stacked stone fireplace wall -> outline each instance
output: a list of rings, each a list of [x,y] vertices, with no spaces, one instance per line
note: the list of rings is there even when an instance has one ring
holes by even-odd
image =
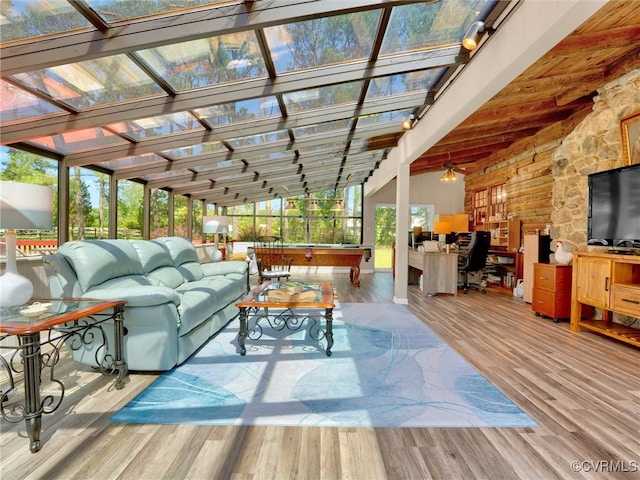
[[[627,164],[623,153],[621,123],[623,119],[640,112],[640,69],[637,69],[603,86],[595,97],[593,109],[573,131],[565,137],[552,156],[553,162],[552,174],[554,179],[552,193],[551,234],[554,239],[560,239],[572,250],[586,250],[588,194],[587,176],[592,173],[619,167]]]

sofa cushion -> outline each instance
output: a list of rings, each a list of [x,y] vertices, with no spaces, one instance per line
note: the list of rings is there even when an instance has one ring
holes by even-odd
[[[154,285],[165,286],[171,288],[176,288],[186,281],[183,275],[179,270],[172,266],[170,267],[160,267],[148,273],[147,277]]]
[[[222,276],[214,278],[185,283],[177,289],[181,298],[181,303],[178,309],[180,316],[180,325],[178,333],[179,337],[187,333],[213,314],[244,294],[245,293],[243,282]]]
[[[232,261],[214,262],[202,264],[201,267],[205,276],[236,274],[245,275],[248,269],[248,262],[244,261]]]
[[[153,284],[174,288],[182,284],[185,280],[181,272],[176,269],[168,247],[164,243],[151,241],[135,240],[130,242],[138,254],[145,274]]]
[[[132,240],[130,243],[136,251],[142,265],[143,271],[145,274],[151,272],[157,268],[169,266],[173,267],[174,263],[168,248],[164,244],[152,241],[138,240]]]
[[[204,274],[200,264],[196,262],[186,262],[176,268],[183,276],[185,281],[189,282],[201,280],[204,276]]]
[[[64,243],[58,250],[58,254],[63,255],[74,270],[81,288],[85,291],[94,286],[99,285],[112,278],[130,275],[142,275],[143,271],[141,263],[136,251],[128,240],[113,240],[75,241]]]
[[[86,294],[87,297],[103,299],[121,299],[126,300],[126,309],[133,307],[143,307],[168,304],[172,303],[176,305],[180,304],[181,298],[179,294],[173,289],[164,286],[138,285],[137,286],[131,285],[126,282],[117,282],[112,280],[104,283],[99,287],[95,287],[89,290]],[[174,323],[177,329],[177,318]],[[130,277],[120,277],[123,278],[132,278]]]
[[[83,293],[77,280],[77,276],[64,256],[57,254],[43,256],[43,263],[47,274],[51,298],[66,297],[80,297]]]
[[[151,241],[163,245],[168,249],[173,260],[173,264],[183,276],[186,281],[196,281],[201,279],[204,275],[198,260],[196,249],[190,241],[181,237],[163,237]]]

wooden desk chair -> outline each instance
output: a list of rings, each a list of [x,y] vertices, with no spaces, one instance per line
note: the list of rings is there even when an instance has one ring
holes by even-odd
[[[258,268],[258,282],[261,283],[266,280],[275,280],[280,281],[281,278],[287,279],[291,276],[290,269],[294,259],[285,257],[284,252],[284,247],[282,238],[274,236],[261,236],[256,239],[254,243],[254,252]]]

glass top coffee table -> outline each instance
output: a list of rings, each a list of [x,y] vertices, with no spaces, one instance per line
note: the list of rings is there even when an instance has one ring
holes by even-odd
[[[245,341],[247,337],[252,340],[258,340],[262,335],[262,327],[259,323],[264,319],[273,330],[288,329],[294,331],[300,329],[306,320],[313,322],[310,331],[313,339],[319,341],[326,337],[327,343],[325,351],[327,356],[331,356],[331,349],[333,344],[332,321],[332,314],[334,306],[333,285],[329,282],[288,282],[284,283],[272,282],[263,282],[254,289],[244,298],[235,305],[239,307],[240,329],[238,339],[241,355],[246,355]],[[324,317],[325,323],[324,331],[318,324],[318,317]],[[254,321],[253,326],[249,329],[249,316]],[[322,313],[314,314],[319,309]]]

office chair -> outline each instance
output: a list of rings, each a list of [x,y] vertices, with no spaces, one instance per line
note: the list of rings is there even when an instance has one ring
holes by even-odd
[[[459,255],[458,271],[462,274],[463,280],[458,286],[463,288],[463,292],[467,295],[469,287],[472,287],[481,290],[482,293],[486,293],[486,284],[481,279],[480,283],[469,283],[468,277],[469,273],[479,272],[486,266],[488,253],[491,241],[491,233],[487,231],[472,231],[468,248],[466,252]]]
[[[256,239],[254,243],[254,251],[258,269],[258,282],[261,283],[266,280],[275,280],[280,281],[281,277],[287,280],[290,276],[290,269],[294,259],[284,257],[284,247],[282,238],[274,236],[261,236]]]

